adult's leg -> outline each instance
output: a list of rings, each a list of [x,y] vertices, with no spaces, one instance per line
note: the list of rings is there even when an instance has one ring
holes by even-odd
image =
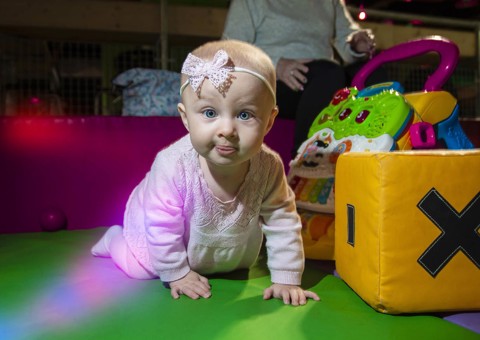
[[[277,81],[277,88],[276,92],[277,100],[277,104],[279,108],[279,112],[278,117],[288,119],[294,119],[297,111],[297,107],[302,94],[298,91],[294,91],[288,87],[285,83],[281,81]]]
[[[307,74],[307,82],[301,95],[300,101],[296,111],[296,121],[294,139],[294,146],[293,155],[295,155],[297,150],[300,146],[307,138],[310,127],[315,119],[322,110],[327,107],[336,91],[346,86],[345,72],[342,66],[334,62],[323,60],[319,60],[307,64],[309,71]]]
[[[389,78],[388,73],[386,67],[380,66],[370,74],[370,75],[365,81],[365,87],[385,82],[392,81]],[[345,71],[347,76],[347,86],[350,86],[353,79],[356,74],[367,62],[359,62],[352,64],[345,67]]]

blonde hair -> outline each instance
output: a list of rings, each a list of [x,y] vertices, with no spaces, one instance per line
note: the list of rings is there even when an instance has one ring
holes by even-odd
[[[227,52],[228,55],[236,67],[241,67],[249,69],[258,73],[264,77],[268,82],[273,90],[276,91],[276,77],[275,68],[270,58],[259,48],[251,44],[238,40],[231,39],[227,40],[220,40],[208,42],[200,46],[191,52],[193,55],[206,61],[211,61],[217,52],[222,49]],[[186,74],[182,74],[181,79],[181,83],[185,82],[187,78]]]

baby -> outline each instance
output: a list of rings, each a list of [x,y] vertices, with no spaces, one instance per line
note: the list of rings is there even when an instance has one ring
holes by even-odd
[[[138,279],[159,278],[169,285],[173,299],[185,295],[193,299],[211,297],[211,288],[205,275],[250,267],[257,260],[265,234],[268,262],[272,285],[264,290],[263,299],[277,298],[283,300],[285,304],[304,305],[308,298],[319,300],[317,294],[300,288],[304,264],[304,256],[301,235],[301,222],[296,210],[294,194],[287,183],[280,157],[263,144],[264,138],[271,128],[278,112],[275,96],[275,70],[268,56],[259,49],[247,43],[233,40],[224,40],[204,44],[187,56],[182,69],[181,103],[177,106],[183,122],[189,134],[158,153],[150,171],[132,193],[127,203],[123,227],[112,226],[92,249],[94,256],[110,257],[128,276]]]

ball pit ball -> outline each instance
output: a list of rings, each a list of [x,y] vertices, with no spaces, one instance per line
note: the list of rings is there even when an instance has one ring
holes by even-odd
[[[47,208],[41,213],[40,220],[40,226],[43,231],[57,231],[66,228],[67,224],[67,218],[65,214],[61,209],[55,208]]]

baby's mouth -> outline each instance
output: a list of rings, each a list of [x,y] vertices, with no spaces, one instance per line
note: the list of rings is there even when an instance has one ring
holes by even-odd
[[[216,145],[215,148],[217,152],[221,155],[226,156],[230,155],[236,152],[237,150],[235,147],[226,145]]]

